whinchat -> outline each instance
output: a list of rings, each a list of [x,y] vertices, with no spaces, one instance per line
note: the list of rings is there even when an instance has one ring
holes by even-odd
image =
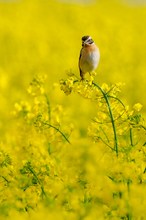
[[[95,44],[91,37],[89,36],[83,36],[82,39],[82,48],[80,52],[79,63],[79,67],[81,79],[83,80],[86,73],[88,72],[89,74],[97,68],[99,61],[100,57],[100,53],[98,48]]]

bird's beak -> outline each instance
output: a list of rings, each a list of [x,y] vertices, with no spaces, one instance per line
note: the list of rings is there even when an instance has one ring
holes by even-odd
[[[84,46],[84,42],[82,42],[82,46]]]

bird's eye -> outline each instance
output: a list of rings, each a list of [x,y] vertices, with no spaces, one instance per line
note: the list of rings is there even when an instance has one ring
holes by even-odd
[[[91,39],[86,43],[91,44],[94,42],[92,39]]]

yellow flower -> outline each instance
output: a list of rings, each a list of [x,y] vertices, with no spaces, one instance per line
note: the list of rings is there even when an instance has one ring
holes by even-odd
[[[19,113],[22,109],[22,107],[19,103],[15,103],[14,108],[15,106],[15,108]]]
[[[44,87],[40,87],[40,93],[43,94],[45,93],[45,91]]]
[[[102,84],[102,88],[105,92],[109,91],[109,86],[105,83]]]
[[[133,107],[134,110],[138,112],[142,109],[143,106],[139,103],[136,103]]]

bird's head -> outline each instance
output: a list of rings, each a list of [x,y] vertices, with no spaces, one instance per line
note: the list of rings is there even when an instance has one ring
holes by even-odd
[[[83,36],[82,39],[82,46],[89,45],[93,44],[94,42],[91,37],[92,36]]]

